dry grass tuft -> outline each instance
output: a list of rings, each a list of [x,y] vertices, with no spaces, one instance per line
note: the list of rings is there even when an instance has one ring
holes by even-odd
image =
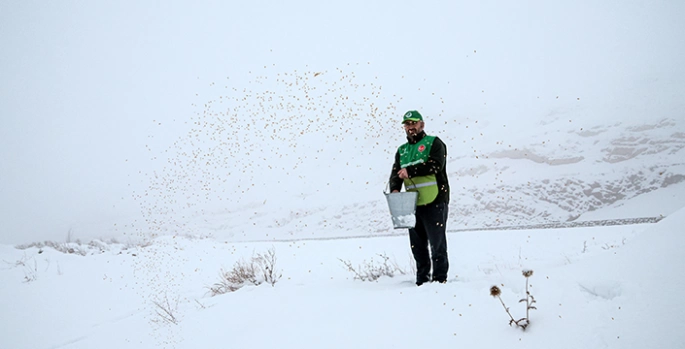
[[[354,276],[354,280],[369,281],[375,281],[384,276],[394,277],[397,274],[407,274],[402,268],[401,269],[395,261],[391,261],[389,257],[384,254],[377,254],[383,261],[379,264],[374,262],[373,258],[367,262],[365,261],[355,269],[351,262],[339,259]]]
[[[220,272],[220,281],[209,287],[209,291],[212,296],[233,292],[247,285],[259,285],[263,283],[267,283],[273,286],[279,281],[282,276],[281,271],[276,269],[276,264],[277,260],[274,248],[272,248],[263,253],[259,253],[255,255],[248,261],[240,260],[235,263],[232,269],[227,271],[223,269]]]

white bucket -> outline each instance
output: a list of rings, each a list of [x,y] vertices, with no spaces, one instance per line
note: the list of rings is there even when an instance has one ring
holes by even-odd
[[[394,193],[384,193],[385,195],[392,218],[394,229],[414,228],[416,224],[416,219],[415,215],[418,196],[418,192],[396,192]]]

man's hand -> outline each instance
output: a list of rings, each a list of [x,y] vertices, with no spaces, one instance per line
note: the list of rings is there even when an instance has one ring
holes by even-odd
[[[408,173],[407,172],[406,168],[404,168],[399,171],[398,170],[398,174],[399,178],[404,179],[408,179],[409,177]]]

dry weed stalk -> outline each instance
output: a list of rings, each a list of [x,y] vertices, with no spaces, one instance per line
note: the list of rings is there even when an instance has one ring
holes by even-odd
[[[535,299],[529,290],[529,283],[528,281],[529,277],[533,275],[533,270],[523,270],[522,274],[526,280],[526,298],[519,299],[519,303],[526,302],[526,316],[516,321],[510,311],[510,309],[506,306],[501,297],[501,291],[499,287],[495,285],[491,287],[490,291],[490,295],[499,299],[509,317],[510,317],[509,325],[515,324],[518,327],[525,331],[530,324],[530,320],[529,311],[532,309],[538,309],[532,304],[536,303]]]
[[[272,248],[263,253],[257,254],[256,258],[256,262],[259,264],[259,268],[262,274],[262,277],[264,281],[274,286],[277,281],[283,276],[280,271],[276,269],[276,261],[277,261],[274,248]]]
[[[175,314],[178,308],[179,299],[177,297],[173,303],[169,300],[168,295],[164,293],[163,299],[153,301],[153,304],[156,306],[155,311],[157,318],[152,321],[159,321],[174,324],[178,324],[178,319]]]

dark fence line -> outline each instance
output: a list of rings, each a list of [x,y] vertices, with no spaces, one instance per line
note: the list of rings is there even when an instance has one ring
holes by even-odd
[[[544,229],[574,228],[581,227],[613,226],[620,225],[631,225],[638,224],[657,223],[665,217],[663,215],[658,217],[645,217],[635,218],[613,219],[602,220],[584,221],[560,222],[556,222],[539,224],[508,226],[476,227],[478,228],[447,229],[447,232],[462,232],[475,231],[498,230],[521,230]]]
[[[516,230],[547,229],[570,228],[587,227],[610,226],[656,223],[665,218],[664,216],[654,217],[630,218],[572,222],[558,222],[539,224],[512,226],[479,227],[458,229],[447,229],[447,233],[496,230]],[[286,239],[281,239],[275,238],[271,240],[250,240],[236,241],[236,243],[261,242],[281,242],[314,241],[339,240],[367,238],[390,237],[402,236],[407,234],[407,229],[397,229],[395,233],[383,234],[361,235],[330,237],[298,238]]]

